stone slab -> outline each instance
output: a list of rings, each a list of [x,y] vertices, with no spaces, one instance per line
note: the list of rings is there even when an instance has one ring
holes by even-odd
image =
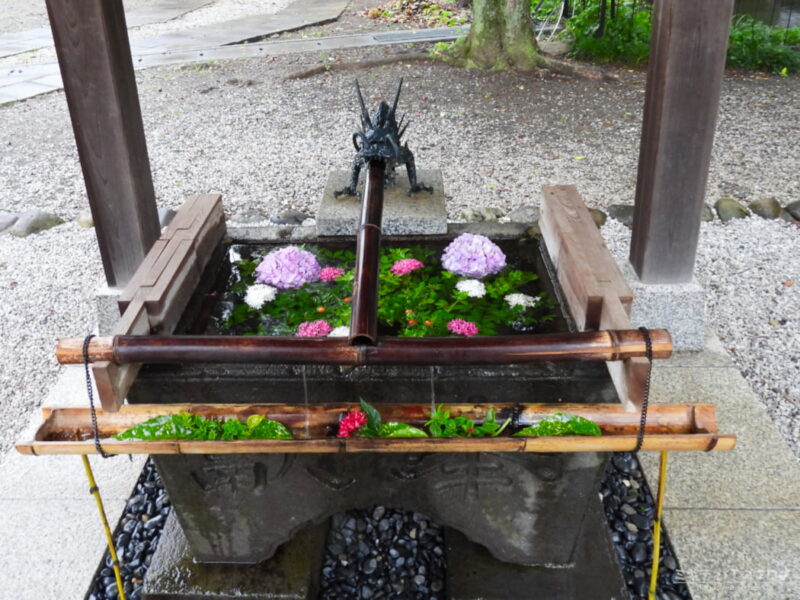
[[[394,186],[385,188],[382,233],[387,236],[417,234],[442,234],[447,232],[447,223],[442,174],[440,170],[418,170],[418,181],[433,187],[433,194],[424,191],[416,193],[409,197],[405,194],[410,186],[406,171],[402,168],[396,170],[396,182]],[[360,219],[361,202],[359,197],[342,195],[337,198],[333,194],[347,185],[350,175],[349,171],[331,171],[316,216],[317,233],[321,236],[355,236]],[[358,189],[360,195],[363,191],[363,169]]]
[[[655,368],[653,376],[651,399],[654,403],[683,403],[694,402],[716,404],[719,432],[738,435],[737,447],[732,452],[672,452],[669,457],[665,502],[667,507],[678,508],[726,509],[737,508],[800,508],[800,465],[762,405],[735,368]],[[654,485],[658,478],[658,453],[640,453],[640,459],[649,482]]]
[[[485,549],[467,540],[463,534],[451,529],[445,529],[447,572],[446,588],[448,600],[517,600],[539,598],[546,598],[550,600],[622,600],[628,597],[600,503],[596,501],[591,503],[584,520],[583,533],[576,551],[574,566],[565,568],[530,567],[501,562],[492,557]]]
[[[308,241],[316,238],[318,229],[314,226],[274,225],[243,224],[227,223],[227,236],[236,242],[251,242],[256,243],[261,242],[288,241]]]
[[[665,526],[678,555],[693,598],[697,600],[787,600],[797,598],[800,587],[800,511],[783,511],[739,510],[719,511],[666,509],[665,514]]]
[[[80,599],[85,597],[87,587],[95,573],[99,557],[105,549],[106,543],[94,500],[87,492],[82,500],[0,500],[0,600]],[[110,523],[116,523],[125,505],[123,500],[107,500],[105,506]],[[40,480],[42,486],[58,487],[60,480]],[[31,458],[33,462],[47,459]]]
[[[709,368],[733,368],[732,359],[718,337],[712,330],[707,327],[705,333],[705,338],[703,350],[698,351],[675,351],[669,359],[655,361],[658,367],[678,367]]]
[[[109,335],[117,322],[121,317],[118,301],[121,292],[121,288],[113,288],[102,284],[95,294],[95,301],[97,320],[97,330],[99,335]]]
[[[306,529],[280,548],[272,559],[256,565],[195,564],[186,539],[175,516],[172,512],[163,529],[158,547],[144,581],[143,600],[178,600],[182,599],[247,600],[317,600],[320,574],[327,532],[327,522]]]
[[[624,276],[635,294],[630,316],[633,327],[666,328],[672,333],[674,350],[699,350],[703,348],[705,339],[705,293],[702,287],[696,280],[683,284],[646,284],[641,282],[631,264],[626,260],[620,266]]]

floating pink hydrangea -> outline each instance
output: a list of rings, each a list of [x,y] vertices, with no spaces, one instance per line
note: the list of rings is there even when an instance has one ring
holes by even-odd
[[[344,274],[345,270],[343,268],[331,267],[325,267],[320,270],[319,275],[319,279],[323,282],[330,282]]]
[[[269,253],[255,269],[257,281],[273,286],[279,289],[291,289],[298,288],[307,283],[315,281],[319,278],[321,268],[315,256],[310,252],[301,249],[295,246],[288,246]]]
[[[307,321],[300,324],[296,334],[297,337],[326,337],[332,330],[331,324],[324,320],[317,320],[315,321]]]
[[[367,417],[365,413],[361,411],[349,411],[340,422],[337,437],[347,438],[352,437],[353,433],[363,426],[367,423]]]
[[[453,319],[447,323],[447,329],[453,333],[463,335],[467,337],[477,335],[479,332],[478,328],[476,324],[462,319]]]
[[[506,266],[506,256],[498,246],[485,236],[465,233],[452,241],[446,248],[442,257],[442,264],[445,269],[458,275],[479,279],[489,275],[497,273]]]
[[[395,262],[390,269],[391,272],[396,275],[404,275],[413,271],[424,267],[424,265],[421,261],[411,258],[413,259],[402,259]]]

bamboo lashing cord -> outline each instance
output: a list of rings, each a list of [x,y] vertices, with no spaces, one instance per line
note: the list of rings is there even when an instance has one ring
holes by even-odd
[[[94,400],[92,383],[89,368],[89,343],[95,334],[88,334],[83,341],[82,352],[88,398],[89,400],[91,421],[95,447],[98,453],[104,458],[110,457],[102,448],[100,444],[96,413],[94,405]]]
[[[652,341],[649,330],[645,327],[639,327],[639,331],[641,331],[646,345],[646,357],[648,361],[648,371],[643,393],[640,424],[640,427],[634,452],[638,452],[642,447],[644,439],[648,408],[651,383],[651,379],[653,364],[653,352]]]
[[[653,528],[653,559],[648,597],[648,600],[656,600],[656,595],[660,553],[661,529],[661,524],[667,469],[667,451],[661,451],[660,456],[659,481],[655,516]]]
[[[89,491],[94,497],[97,505],[105,535],[109,552],[112,559],[112,564],[117,586],[118,596],[120,600],[126,600],[120,569],[120,563],[115,549],[111,532],[100,493],[93,474],[87,455],[81,455],[81,457],[90,487]]]

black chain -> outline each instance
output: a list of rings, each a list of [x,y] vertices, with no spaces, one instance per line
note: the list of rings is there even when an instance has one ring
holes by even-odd
[[[648,369],[642,401],[642,405],[640,423],[636,446],[633,452],[638,452],[641,448],[643,443],[647,418],[653,361],[652,342],[649,331],[646,327],[639,327],[639,331],[643,334],[646,346],[646,357],[648,360]]]
[[[95,447],[98,453],[104,458],[111,458],[101,447],[99,437],[96,413],[94,403],[93,390],[89,367],[89,357],[88,353],[90,340],[94,337],[94,334],[90,334],[85,337],[82,349],[82,353],[87,390],[87,394],[89,399],[91,420]]]

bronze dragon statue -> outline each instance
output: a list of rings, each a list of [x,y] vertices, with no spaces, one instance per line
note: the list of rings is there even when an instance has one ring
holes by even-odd
[[[405,165],[411,187],[407,190],[407,195],[421,191],[433,192],[433,188],[417,181],[417,176],[414,157],[407,143],[401,144],[401,140],[410,122],[404,122],[405,114],[398,123],[396,112],[403,82],[401,77],[392,107],[382,100],[370,117],[366,107],[358,80],[354,81],[361,112],[361,128],[353,134],[352,139],[356,152],[348,185],[341,190],[334,192],[335,196],[346,195],[355,195],[361,169],[370,161],[383,161],[385,165],[384,185],[393,185],[395,170],[398,166]]]

